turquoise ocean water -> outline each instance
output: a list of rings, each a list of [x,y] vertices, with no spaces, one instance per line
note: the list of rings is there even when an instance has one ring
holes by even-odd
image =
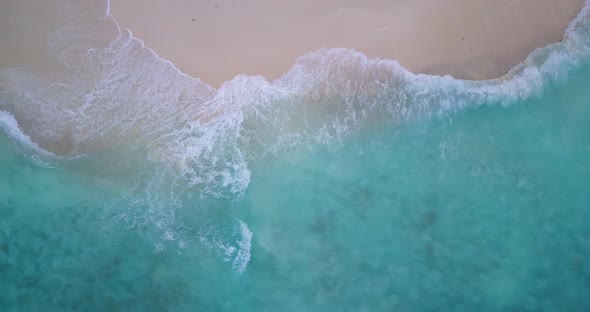
[[[56,72],[49,76],[29,68],[7,68],[0,71],[0,311],[590,311],[590,23],[587,6],[567,30],[563,41],[536,51],[503,78],[478,83],[409,73],[394,61],[368,59],[362,54],[346,49],[320,50],[301,57],[291,71],[272,83],[260,77],[239,76],[217,90],[181,73],[115,24],[105,3],[70,1],[60,5],[41,1],[54,23],[43,28],[48,34],[46,53],[58,61]]]

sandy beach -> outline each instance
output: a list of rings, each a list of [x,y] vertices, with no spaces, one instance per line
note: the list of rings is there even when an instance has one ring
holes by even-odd
[[[395,59],[413,72],[443,75],[447,74],[464,79],[486,79],[498,77],[520,62],[534,49],[561,40],[565,28],[581,9],[584,0],[499,0],[495,1],[475,0],[367,0],[327,1],[246,0],[189,1],[185,0],[111,0],[111,12],[121,26],[129,29],[162,57],[172,61],[179,69],[216,87],[239,74],[262,75],[271,80],[277,78],[291,67],[295,59],[307,52],[323,48],[347,47],[361,51],[370,57]]]
[[[3,43],[0,61],[0,95],[6,90],[0,101],[0,108],[12,114],[25,133],[45,148],[59,154],[70,155],[99,148],[123,137],[118,131],[124,128],[124,135],[132,138],[134,132],[125,127],[138,127],[134,122],[141,119],[141,129],[152,129],[162,121],[152,118],[166,112],[179,118],[197,119],[206,116],[217,116],[224,110],[201,111],[201,106],[217,94],[214,89],[240,74],[260,75],[271,81],[288,72],[299,57],[322,48],[348,48],[360,51],[369,57],[396,60],[413,72],[441,75],[449,74],[457,78],[479,80],[499,77],[523,60],[535,49],[560,40],[566,27],[582,8],[584,0],[387,0],[326,0],[316,3],[311,0],[294,1],[280,0],[222,0],[200,1],[178,0],[118,0],[106,1],[48,0],[39,2],[9,1],[0,4],[0,38]],[[113,17],[162,58],[170,61],[183,72],[206,83],[181,75],[165,62],[161,62],[137,40],[129,40],[128,32],[119,33]],[[341,95],[346,91],[339,88],[327,88],[316,93],[301,94],[312,102]],[[160,103],[185,103],[186,112],[161,110]],[[340,82],[351,82],[364,74],[355,70],[348,77],[344,70],[336,75]],[[334,56],[333,68],[348,66],[338,53]],[[369,83],[362,91],[366,95],[379,94]],[[223,108],[234,101],[223,99],[211,102]],[[313,76],[320,65],[308,64],[308,74]],[[152,103],[154,111],[146,110],[146,103]],[[109,120],[114,126],[107,126],[99,120]],[[239,86],[231,91],[242,94]],[[240,95],[245,102],[249,95]],[[95,129],[88,124],[98,123]]]

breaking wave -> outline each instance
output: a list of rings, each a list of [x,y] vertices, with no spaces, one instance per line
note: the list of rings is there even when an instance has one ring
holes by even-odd
[[[294,149],[304,149],[311,145],[337,142],[349,134],[376,124],[395,124],[410,119],[450,115],[467,107],[488,104],[504,105],[539,94],[548,83],[566,79],[570,69],[588,61],[590,54],[590,0],[568,27],[562,41],[534,51],[520,64],[500,78],[484,81],[466,81],[452,78],[411,73],[394,60],[368,58],[362,53],[348,49],[323,49],[302,55],[289,71],[274,81],[267,81],[264,77],[239,75],[216,89],[179,71],[172,63],[161,58],[128,30],[120,28],[109,12],[108,2],[92,1],[60,1],[60,5],[47,1],[40,1],[52,21],[44,54],[58,64],[51,76],[31,68],[0,69],[0,126],[19,144],[28,146],[31,153],[49,155],[49,159],[99,153],[120,146],[145,151],[146,159],[162,169],[135,187],[143,194],[175,194],[163,196],[145,196],[139,205],[151,207],[147,211],[161,226],[162,240],[182,242],[177,231],[171,230],[175,217],[167,212],[175,203],[176,196],[189,190],[208,197],[234,197],[244,193],[249,183],[251,165]],[[242,273],[248,261],[252,234],[245,223],[237,221],[241,236],[236,243],[212,243],[211,235],[202,237],[232,259],[234,269]],[[229,245],[240,247],[236,252]],[[28,6],[22,3],[8,5]]]

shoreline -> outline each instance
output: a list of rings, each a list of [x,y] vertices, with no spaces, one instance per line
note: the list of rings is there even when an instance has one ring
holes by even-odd
[[[286,73],[300,56],[319,49],[344,47],[362,52],[370,58],[395,60],[412,72],[436,75],[450,75],[457,79],[482,80],[500,77],[524,60],[535,49],[562,40],[567,25],[578,15],[584,4],[585,0],[522,0],[517,4],[507,0],[491,3],[483,1],[457,0],[436,1],[422,0],[412,2],[401,0],[389,3],[379,0],[371,0],[361,4],[350,1],[349,6],[342,6],[337,0],[332,0],[316,5],[307,0],[296,3],[282,1],[260,0],[255,3],[237,2],[187,3],[179,0],[163,3],[156,0],[110,0],[110,11],[121,27],[127,28],[148,47],[189,76],[198,78],[215,88],[240,74],[261,75],[270,81]],[[280,12],[292,12],[286,18]],[[263,14],[271,11],[277,14]]]
[[[392,90],[406,100],[406,92],[415,92],[424,105],[432,108],[440,104],[440,109],[449,109],[447,104],[433,101],[425,94],[440,91],[439,85],[453,89],[459,86],[464,94],[482,94],[487,101],[490,97],[511,99],[526,97],[543,86],[544,77],[551,79],[577,61],[578,54],[588,55],[587,46],[577,46],[577,38],[563,35],[576,33],[577,24],[585,24],[581,40],[586,44],[590,0],[585,0],[584,10],[569,21],[558,37],[566,39],[553,50],[550,45],[536,51],[528,51],[508,68],[509,74],[482,84],[477,82],[428,76],[414,77],[407,63],[400,63],[404,68],[401,76],[391,75],[401,69],[396,60],[375,58],[363,51],[357,53],[335,49],[308,51],[291,59],[281,58],[287,68],[273,67],[284,80],[274,80],[272,75],[257,76],[252,79],[239,79],[222,85],[222,89],[214,90],[210,77],[190,72],[142,39],[133,37],[117,22],[104,1],[94,7],[79,6],[80,11],[95,15],[96,20],[80,22],[81,28],[93,30],[79,33],[76,29],[68,28],[54,42],[54,50],[44,46],[47,42],[47,32],[59,30],[63,17],[79,15],[62,15],[60,8],[28,7],[20,3],[11,3],[14,14],[6,14],[12,26],[28,26],[27,37],[6,27],[2,37],[15,41],[0,62],[0,88],[5,88],[9,97],[0,104],[0,108],[11,115],[8,126],[14,124],[42,148],[57,155],[72,156],[99,149],[109,143],[129,139],[135,134],[126,127],[135,127],[134,121],[141,120],[141,127],[154,129],[161,125],[161,104],[179,103],[179,108],[162,117],[183,120],[199,120],[206,123],[214,116],[231,112],[225,108],[261,100],[255,97],[266,92],[252,87],[252,92],[244,92],[243,82],[278,82],[279,89],[270,88],[268,95],[275,94],[284,85],[305,86],[300,95],[311,103],[325,103],[325,99],[334,96],[347,96],[354,99],[358,94],[370,96]],[[78,107],[80,95],[76,92],[80,89],[90,91],[91,109]],[[36,24],[29,23],[21,16],[36,16]],[[519,71],[528,65],[541,66],[533,71]],[[415,77],[419,82],[434,81],[435,84],[417,85],[412,82]],[[100,122],[98,129],[107,129],[104,134],[93,129],[94,121]],[[452,54],[428,53],[429,56],[458,56]],[[105,127],[100,120],[112,121],[112,128]],[[216,69],[217,63],[205,63],[207,69]],[[380,98],[384,107],[390,104],[390,100]],[[97,56],[94,47],[102,47]],[[348,88],[351,82],[360,88]],[[419,105],[414,108],[419,113],[423,108]],[[408,88],[403,88],[404,82],[410,82]],[[402,110],[400,115],[405,116],[409,111]],[[38,115],[39,111],[45,112],[48,116]],[[464,103],[453,103],[460,108]],[[452,64],[445,64],[446,68],[452,68]],[[438,83],[451,81],[451,85]],[[126,129],[118,133],[121,125]],[[73,61],[69,68],[66,61]],[[146,112],[146,104],[152,105]],[[523,86],[522,80],[530,82]],[[102,96],[108,100],[98,101]],[[412,93],[410,100],[416,100]]]

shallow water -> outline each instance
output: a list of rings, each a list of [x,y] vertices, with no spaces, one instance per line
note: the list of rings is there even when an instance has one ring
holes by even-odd
[[[291,71],[273,83],[258,77],[240,76],[217,90],[180,73],[115,24],[102,7],[86,11],[83,20],[59,16],[89,5],[56,9],[59,22],[48,42],[47,57],[60,61],[59,75],[48,78],[38,67],[0,69],[0,245],[0,310],[5,311],[153,311],[558,311],[586,311],[590,309],[590,225],[590,47],[588,15],[582,15],[570,28],[563,42],[537,51],[506,77],[482,83],[411,74],[393,61],[374,61],[350,50],[321,50],[302,57]]]

